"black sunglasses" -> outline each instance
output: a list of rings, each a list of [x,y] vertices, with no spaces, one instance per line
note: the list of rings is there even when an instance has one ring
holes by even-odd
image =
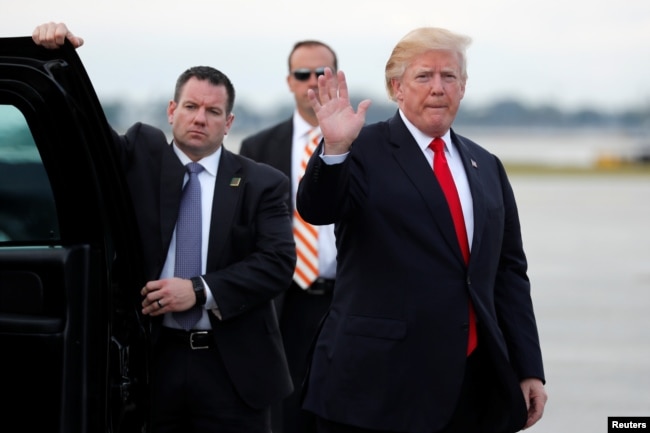
[[[292,73],[295,79],[299,81],[306,81],[310,79],[312,72],[318,77],[324,75],[325,70],[324,66],[313,70],[306,68],[300,68],[293,71]]]

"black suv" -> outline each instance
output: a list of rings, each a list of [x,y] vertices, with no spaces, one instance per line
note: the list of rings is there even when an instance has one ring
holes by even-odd
[[[75,51],[69,43],[59,50],[48,50],[35,45],[31,38],[0,38],[0,389],[3,395],[0,411],[3,428],[44,433],[57,432],[143,432],[148,430],[147,342],[148,321],[140,315],[139,289],[144,285],[142,258],[139,236],[126,184],[113,152],[109,126],[90,81]]]

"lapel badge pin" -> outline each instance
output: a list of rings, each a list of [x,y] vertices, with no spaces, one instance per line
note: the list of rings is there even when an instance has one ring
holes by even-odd
[[[234,187],[238,187],[240,185],[241,179],[242,178],[237,177],[233,177],[230,182],[230,186]]]
[[[472,158],[471,160],[471,164],[474,168],[478,168],[478,166],[476,162],[476,160],[475,162]]]

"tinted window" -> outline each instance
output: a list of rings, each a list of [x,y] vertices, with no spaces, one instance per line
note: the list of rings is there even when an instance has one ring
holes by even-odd
[[[50,184],[37,147],[24,117],[16,107],[9,105],[0,105],[0,243],[11,241],[16,242],[49,242],[59,239],[59,231],[55,205]]]

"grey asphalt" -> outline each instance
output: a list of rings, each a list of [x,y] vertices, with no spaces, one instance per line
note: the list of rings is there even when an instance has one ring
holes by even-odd
[[[533,294],[545,363],[549,399],[543,419],[528,431],[536,433],[588,433],[607,432],[607,416],[650,416],[650,176],[546,176],[519,175],[510,177],[518,202]]]

